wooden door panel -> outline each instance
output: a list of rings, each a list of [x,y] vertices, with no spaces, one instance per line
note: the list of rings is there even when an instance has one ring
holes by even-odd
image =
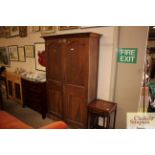
[[[47,78],[59,81],[61,81],[63,77],[63,70],[62,65],[63,67],[62,62],[63,64],[62,59],[62,45],[60,41],[62,40],[53,40],[52,42],[51,40],[49,44],[48,42],[47,48],[48,52],[47,53]]]
[[[65,78],[64,82],[68,84],[72,84],[84,86],[88,76],[88,56],[88,52],[87,48],[88,48],[87,40],[88,42],[87,38],[78,38],[80,39],[71,38],[70,40],[69,38],[66,44],[68,45],[66,47],[65,45],[64,58],[64,70]]]
[[[63,115],[62,106],[62,84],[59,82],[52,81],[48,81],[47,85],[48,101],[48,111],[56,116],[60,117],[60,119]]]
[[[65,120],[66,120],[71,123],[73,123],[73,125],[77,125],[82,127],[84,125],[86,117],[86,103],[85,88],[83,87],[81,87],[73,85],[65,85],[64,88],[64,116]]]
[[[48,102],[48,111],[56,116],[60,118],[62,118],[63,114],[62,107],[62,89],[63,71],[63,57],[62,44],[61,39],[54,39],[54,40],[47,42],[46,47],[48,52],[47,53],[47,61],[48,59],[47,66],[47,84]]]

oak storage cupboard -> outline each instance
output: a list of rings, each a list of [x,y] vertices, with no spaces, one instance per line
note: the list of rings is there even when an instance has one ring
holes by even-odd
[[[47,80],[47,85],[48,107],[48,112],[53,115],[59,118],[64,120],[71,126],[77,128],[86,128],[87,124],[87,104],[96,99],[97,91],[97,84],[98,66],[99,44],[100,35],[95,33],[78,33],[74,34],[68,34],[49,36],[44,37],[45,41],[47,56],[46,54],[47,62],[46,72]]]

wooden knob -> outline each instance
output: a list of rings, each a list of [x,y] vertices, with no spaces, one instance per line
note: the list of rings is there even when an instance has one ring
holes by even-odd
[[[72,48],[71,47],[70,51],[74,51],[76,49]]]

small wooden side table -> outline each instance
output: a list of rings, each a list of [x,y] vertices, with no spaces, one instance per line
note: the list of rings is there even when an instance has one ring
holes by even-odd
[[[116,115],[117,105],[116,103],[103,100],[96,100],[91,103],[89,104],[88,105],[87,109],[88,111],[87,123],[88,127],[87,125],[88,128],[105,129],[115,128]],[[99,117],[102,117],[103,118],[103,122],[102,126],[100,125],[98,125]]]

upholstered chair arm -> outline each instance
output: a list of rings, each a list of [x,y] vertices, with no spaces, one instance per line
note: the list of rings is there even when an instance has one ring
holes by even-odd
[[[55,121],[57,122],[53,122],[40,128],[41,129],[67,129],[68,127],[68,126],[65,122],[61,121]]]

